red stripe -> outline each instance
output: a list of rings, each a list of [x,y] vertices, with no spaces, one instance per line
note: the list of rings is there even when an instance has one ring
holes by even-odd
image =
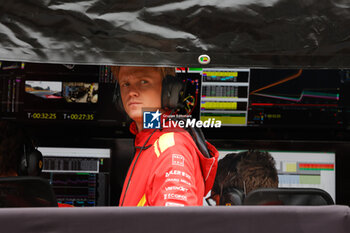
[[[299,166],[299,168],[319,168],[330,169],[334,169],[334,164],[312,164],[300,163]]]

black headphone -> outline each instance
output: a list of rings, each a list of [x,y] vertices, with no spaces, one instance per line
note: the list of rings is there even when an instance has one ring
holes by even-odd
[[[168,75],[163,78],[162,83],[161,103],[163,109],[174,109],[183,108],[183,103],[185,96],[186,98],[187,85],[187,81],[183,81],[182,79],[169,75]],[[117,80],[116,80],[113,98],[113,102],[114,102],[117,108],[124,110],[120,92],[120,87]]]
[[[162,84],[162,91],[161,98],[162,108],[165,109],[175,109],[182,108],[184,107],[183,102],[186,95],[187,87],[187,81],[184,81],[179,78],[169,75],[168,75],[163,79]]]
[[[29,136],[25,135],[26,138],[25,138],[23,146],[23,154],[21,154],[20,158],[20,162],[18,166],[18,175],[23,176],[39,176],[42,170],[43,166],[43,157],[41,152],[35,148],[35,147],[32,141],[29,137]]]
[[[242,205],[244,201],[245,197],[245,193],[237,188],[229,187],[222,191],[222,193],[220,196],[220,205],[224,205],[228,206],[235,205]]]
[[[222,189],[220,195],[220,205],[242,205],[244,201],[246,194],[245,181],[243,181],[243,188],[244,190],[234,187],[227,187]],[[236,175],[234,176],[240,176],[240,174],[238,174],[237,167],[238,163],[243,159],[244,154],[242,153],[236,153],[230,162],[230,171],[233,167],[234,172]]]

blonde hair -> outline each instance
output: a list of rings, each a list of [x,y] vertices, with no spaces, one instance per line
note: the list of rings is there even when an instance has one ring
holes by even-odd
[[[175,68],[173,67],[150,67],[148,68],[153,68],[160,72],[162,77],[163,78],[168,75],[175,76]],[[111,70],[113,75],[116,80],[118,80],[118,76],[120,69],[123,66],[111,66]]]

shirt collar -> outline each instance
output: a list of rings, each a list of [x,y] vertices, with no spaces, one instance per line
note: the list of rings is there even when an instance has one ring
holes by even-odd
[[[139,133],[137,127],[135,120],[130,125],[129,129],[131,133],[135,135],[135,145],[136,147],[140,147],[143,146],[146,141],[155,130],[156,129],[142,129]],[[171,111],[167,111],[161,115],[161,121],[162,123],[164,118],[165,119],[170,115]],[[154,143],[154,139],[150,139],[148,142],[148,144]],[[155,132],[154,135],[157,135],[157,132]],[[157,131],[160,132],[160,130]],[[144,145],[147,146],[149,145]],[[157,138],[156,136],[155,138]]]

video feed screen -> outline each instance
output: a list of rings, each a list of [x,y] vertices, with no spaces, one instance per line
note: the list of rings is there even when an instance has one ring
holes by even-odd
[[[62,97],[62,82],[48,81],[36,81],[26,80],[25,83],[25,92],[36,96],[45,99],[61,99]]]
[[[279,187],[284,188],[292,187],[297,188],[318,188],[328,192],[335,202],[336,192],[336,178],[335,153],[327,152],[313,152],[279,151],[268,151],[272,156],[274,158],[279,180]],[[229,153],[237,153],[244,150],[219,150],[219,160],[226,156]]]
[[[93,83],[73,82],[64,82],[63,85],[63,92],[62,94],[65,99],[68,103],[97,103],[98,99],[98,83]]]
[[[85,82],[72,82],[58,81],[36,80],[26,80],[25,85],[24,108],[25,118],[33,120],[63,120],[86,121],[93,121],[97,119],[95,115],[97,107],[98,99],[99,84],[94,82],[89,83]]]
[[[44,81],[37,81],[25,80],[25,92],[36,96],[45,99],[64,99],[68,103],[97,103],[98,99],[98,87],[99,87],[98,83],[71,82]]]

